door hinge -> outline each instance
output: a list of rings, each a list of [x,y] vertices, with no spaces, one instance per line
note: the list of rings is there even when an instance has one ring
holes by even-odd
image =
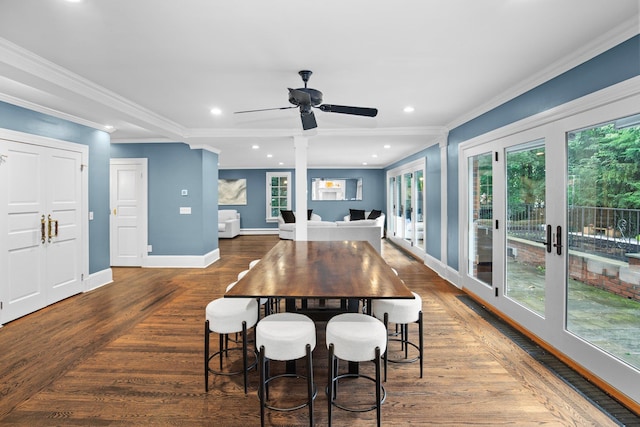
[[[495,228],[496,230],[499,229],[499,220],[495,220]]]
[[[84,169],[88,167],[89,166],[85,164],[81,164],[80,167],[81,172],[85,170]]]
[[[496,286],[495,291],[495,297],[498,297],[499,295],[499,290]]]
[[[3,303],[4,302],[0,301],[0,310],[4,309],[3,308]]]
[[[82,272],[81,277],[81,281],[84,281],[84,275]]]
[[[498,160],[499,154],[496,150],[495,155],[495,159],[496,163]]]

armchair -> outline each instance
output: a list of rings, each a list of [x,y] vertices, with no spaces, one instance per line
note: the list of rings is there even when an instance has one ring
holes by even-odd
[[[235,210],[218,210],[218,226],[219,238],[232,238],[240,234],[240,214]]]

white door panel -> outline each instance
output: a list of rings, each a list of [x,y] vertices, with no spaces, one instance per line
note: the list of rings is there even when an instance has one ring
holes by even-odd
[[[82,291],[82,232],[81,213],[82,203],[81,152],[10,141],[0,139],[0,154],[5,156],[0,164],[0,211],[3,243],[0,247],[0,296],[2,303],[0,322],[5,323]]]
[[[111,266],[141,266],[143,257],[146,253],[146,226],[147,222],[146,215],[146,159],[112,159],[110,167],[110,201],[111,211],[110,232]]]

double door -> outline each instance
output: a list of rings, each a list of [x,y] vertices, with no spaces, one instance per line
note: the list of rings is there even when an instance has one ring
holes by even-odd
[[[425,248],[425,189],[424,172],[425,168],[424,161],[418,161],[404,166],[400,169],[391,171],[387,174],[388,186],[388,197],[389,205],[387,210],[390,214],[387,229],[387,237],[402,247],[415,253],[420,257],[424,256]]]
[[[636,97],[516,133],[505,132],[508,136],[462,147],[460,169],[463,174],[460,187],[461,277],[463,287],[546,343],[570,358],[577,364],[637,400],[640,363],[640,294],[634,291],[640,281],[640,254],[640,118]]]
[[[76,151],[35,144],[0,139],[0,228],[2,235],[0,246],[0,324],[5,323],[75,294],[83,291],[83,228],[81,219],[83,194],[82,187],[83,150]]]

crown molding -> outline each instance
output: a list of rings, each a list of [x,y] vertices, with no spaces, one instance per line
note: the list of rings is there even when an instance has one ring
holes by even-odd
[[[311,131],[304,131],[297,129],[243,129],[241,130],[228,128],[224,129],[205,128],[189,129],[186,134],[187,139],[206,138],[271,138],[294,137],[301,136],[305,137],[314,136],[435,136],[447,136],[449,129],[441,126],[428,126],[426,127],[409,127],[387,128],[360,128],[338,129],[317,128]]]
[[[35,54],[3,38],[0,38],[0,57],[4,63],[23,72],[36,77],[52,85],[80,96],[141,121],[147,123],[157,129],[174,136],[183,136],[186,132],[184,127],[129,100],[66,69]],[[50,111],[55,114],[55,109]]]
[[[84,119],[76,116],[43,106],[6,94],[0,93],[0,101],[4,102],[44,114],[55,117],[92,128],[106,132],[110,134],[114,132],[116,128],[107,126],[103,124]]]
[[[447,129],[453,129],[503,104],[581,64],[610,49],[640,33],[640,16],[634,16],[616,27],[577,50],[571,55],[548,66],[532,76],[479,106],[462,115],[446,125]]]

